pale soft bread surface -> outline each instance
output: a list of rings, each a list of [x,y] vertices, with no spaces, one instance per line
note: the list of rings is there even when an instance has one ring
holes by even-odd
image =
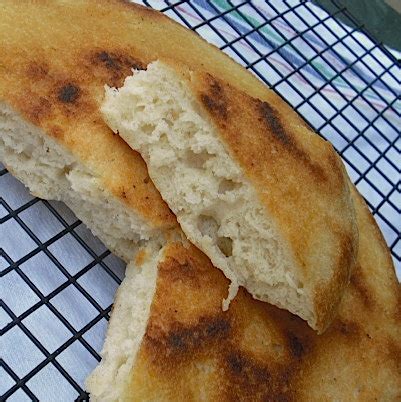
[[[90,394],[91,401],[106,402],[119,401],[121,397],[121,390],[128,386],[131,371],[136,358],[136,352],[139,348],[145,333],[156,285],[157,269],[159,258],[159,252],[157,248],[147,250],[142,264],[132,262],[127,265],[125,278],[117,291],[105,342],[101,354],[102,360],[86,381],[86,386]]]
[[[107,388],[110,396],[114,391],[114,398],[106,401],[135,401],[289,401],[396,401],[401,399],[401,349],[399,340],[401,335],[401,293],[389,251],[377,226],[362,198],[353,189],[360,232],[360,250],[357,263],[349,285],[339,306],[339,313],[325,334],[319,335],[300,319],[285,311],[254,299],[242,288],[226,313],[221,310],[221,299],[226,293],[228,281],[221,272],[213,267],[207,257],[194,247],[186,248],[177,243],[166,246],[159,261],[156,288],[151,305],[145,335],[142,326],[133,327],[135,342],[131,351],[132,369],[124,380],[115,385],[102,367],[96,371],[97,379],[106,378],[100,389]],[[108,329],[109,344],[114,331],[127,333],[124,327],[131,326],[130,320],[121,320],[117,327]],[[131,297],[132,292],[125,286],[117,297],[130,303],[143,303]],[[90,392],[99,396],[99,383],[90,383]],[[116,303],[113,315],[119,315],[120,304]],[[112,359],[120,353],[116,352],[107,356]],[[138,350],[137,336],[142,337]]]
[[[330,324],[349,279],[357,252],[357,233],[354,210],[348,187],[348,180],[341,162],[330,145],[310,131],[300,135],[284,127],[285,119],[275,114],[273,106],[250,97],[207,74],[189,73],[160,62],[154,62],[148,66],[147,71],[140,71],[127,78],[121,89],[107,89],[102,111],[109,126],[145,158],[151,178],[174,213],[187,237],[211,258],[212,262],[232,281],[228,301],[234,297],[238,286],[244,286],[254,297],[288,310],[304,319],[315,329],[322,331]]]

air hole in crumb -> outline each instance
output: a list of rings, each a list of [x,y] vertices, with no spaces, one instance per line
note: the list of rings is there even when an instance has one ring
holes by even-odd
[[[170,119],[163,118],[163,121],[165,124],[166,125],[170,128],[172,128],[174,125],[172,120]]]
[[[195,135],[199,130],[199,128],[197,125],[190,121],[180,121],[180,128],[185,139],[190,140],[192,140]]]
[[[179,112],[176,110],[172,110],[170,114],[172,122],[173,121],[174,121],[178,120],[179,116]]]
[[[74,164],[67,165],[63,168],[63,172],[65,176],[68,176],[73,169],[74,169],[76,165],[73,163]]]
[[[217,240],[217,245],[220,251],[227,257],[233,256],[232,255],[232,246],[233,242],[231,238],[227,237],[218,237]]]
[[[219,185],[218,192],[219,194],[223,194],[227,192],[233,191],[239,189],[241,186],[241,184],[228,179],[225,179],[221,180]]]
[[[197,169],[201,169],[203,168],[206,161],[210,159],[211,155],[206,152],[196,153],[191,151],[187,151],[185,157],[185,159],[187,166]]]
[[[155,125],[151,124],[146,124],[141,127],[141,128],[144,133],[149,135],[149,134],[153,133],[153,132],[155,129]]]
[[[213,217],[206,215],[200,215],[198,218],[198,224],[197,222],[198,230],[201,232],[202,236],[208,236],[213,239],[217,238],[217,234],[219,227],[219,226],[217,222]]]

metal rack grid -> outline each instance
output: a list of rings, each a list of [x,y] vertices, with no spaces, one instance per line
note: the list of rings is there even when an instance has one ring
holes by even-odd
[[[351,178],[365,198],[384,234],[398,271],[401,266],[400,157],[399,114],[400,110],[399,73],[396,57],[367,33],[355,17],[333,0],[336,11],[329,14],[307,1],[292,0],[260,2],[215,0],[211,1],[194,0],[190,1],[142,1],[145,5],[157,8],[214,43],[255,74],[290,103],[318,133],[332,142],[344,160]],[[0,164],[0,277],[9,293],[0,296],[0,319],[2,340],[0,362],[0,400],[88,400],[82,384],[84,379],[100,359],[99,355],[114,293],[123,275],[124,265],[107,250],[63,205],[33,198]],[[11,248],[14,239],[24,239],[24,247]],[[43,270],[52,275],[45,284],[39,280]],[[349,21],[350,28],[334,18],[340,14]],[[2,358],[11,347],[13,359]],[[73,312],[83,304],[87,306],[85,311]]]

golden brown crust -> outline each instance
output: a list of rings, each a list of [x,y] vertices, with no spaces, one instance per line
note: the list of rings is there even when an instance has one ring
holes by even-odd
[[[204,110],[218,129],[218,133],[232,156],[240,165],[285,239],[293,253],[293,258],[300,271],[299,275],[306,289],[313,289],[311,297],[317,321],[316,328],[321,332],[329,325],[335,315],[356,258],[358,240],[354,209],[349,191],[349,181],[341,161],[330,144],[304,125],[296,124],[278,109],[275,102],[268,102],[253,98],[241,91],[208,74],[196,72],[192,74],[189,83]]]
[[[401,319],[399,312],[401,294],[387,247],[362,198],[352,189],[356,206],[360,233],[360,250],[357,267],[339,308],[339,313],[332,326],[322,335],[318,335],[299,318],[275,307],[255,300],[242,289],[227,312],[222,312],[220,306],[226,291],[227,281],[202,253],[193,247],[186,249],[176,244],[170,245],[159,267],[156,292],[151,309],[148,325],[129,384],[124,395],[126,401],[143,400],[188,401],[195,400],[226,401],[238,400],[261,401],[397,400],[401,398],[400,353]]]

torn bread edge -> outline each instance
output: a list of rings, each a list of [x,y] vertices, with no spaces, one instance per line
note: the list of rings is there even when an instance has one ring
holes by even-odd
[[[105,340],[101,353],[102,360],[86,380],[86,388],[90,393],[91,401],[107,402],[118,401],[128,385],[130,374],[147,327],[152,302],[156,289],[158,264],[165,250],[149,246],[140,251],[134,261],[127,265],[126,276],[117,291]]]
[[[48,200],[55,200],[64,202],[91,231],[104,242],[109,249],[126,262],[131,261],[136,251],[146,242],[150,240],[157,242],[161,245],[165,240],[166,233],[160,229],[153,227],[135,210],[126,205],[109,191],[101,177],[98,176],[75,155],[40,129],[22,118],[18,113],[5,103],[0,101],[0,159],[7,169],[28,188],[33,195]]]

